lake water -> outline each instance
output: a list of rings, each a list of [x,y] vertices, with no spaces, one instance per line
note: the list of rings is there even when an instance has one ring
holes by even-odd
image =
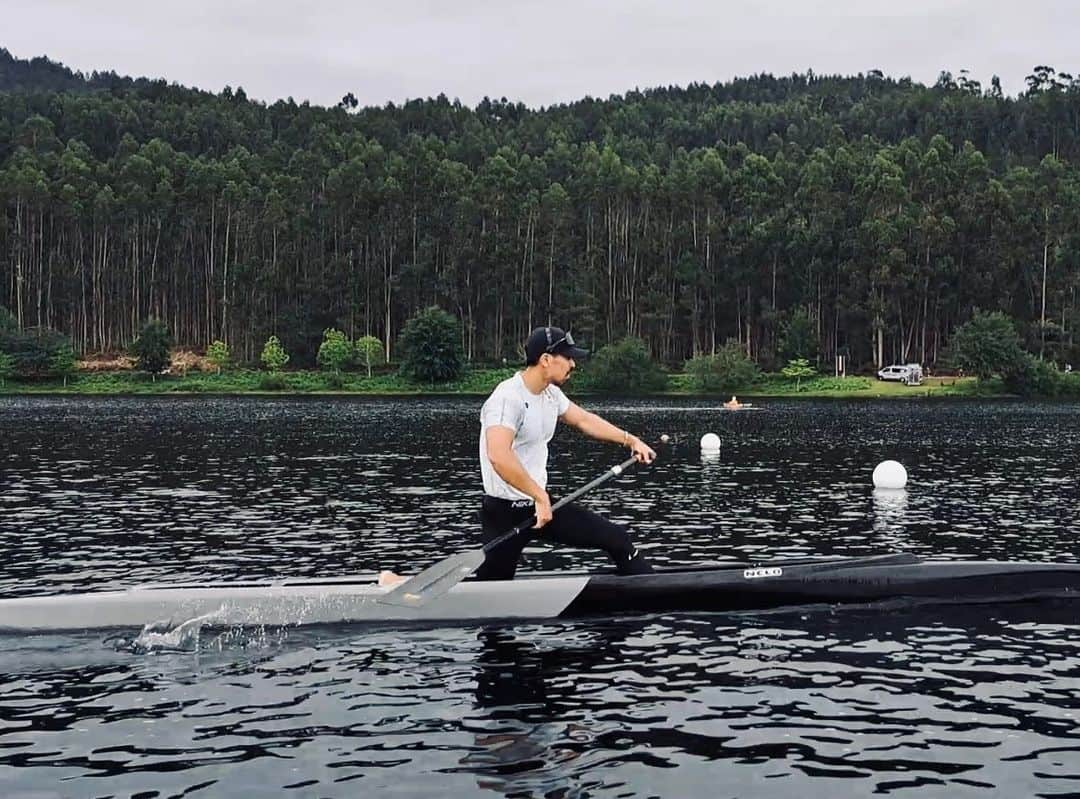
[[[115,634],[0,635],[0,796],[469,796],[487,793],[519,797],[850,796],[1080,796],[1080,603],[1060,600],[1005,605],[803,608],[773,613],[679,614],[431,629],[335,627],[206,631],[183,651],[131,652]],[[476,542],[478,399],[366,400],[0,398],[0,597],[121,587],[145,582],[334,575],[390,568],[408,572]],[[588,505],[632,526],[637,544],[657,563],[907,551],[939,557],[1080,561],[1080,409],[1078,405],[952,402],[760,402],[752,412],[726,413],[713,401],[587,402],[615,422],[647,438],[677,436],[660,460],[590,494]],[[574,489],[620,459],[623,452],[560,431],[553,446],[552,495]],[[530,548],[523,569],[607,569],[603,555]],[[905,497],[876,500],[869,484],[873,467],[887,457],[903,462],[912,477]],[[696,442],[710,430],[724,441],[719,457],[703,459]]]

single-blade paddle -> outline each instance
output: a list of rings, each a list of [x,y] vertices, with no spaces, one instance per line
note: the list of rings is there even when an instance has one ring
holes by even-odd
[[[534,517],[487,543],[481,548],[459,553],[440,561],[395,587],[376,601],[381,603],[409,607],[422,607],[431,601],[447,593],[450,589],[473,573],[485,560],[488,553],[510,539],[532,528],[535,523]],[[553,512],[573,501],[612,478],[620,475],[637,461],[635,457],[630,457],[559,501],[552,506]]]

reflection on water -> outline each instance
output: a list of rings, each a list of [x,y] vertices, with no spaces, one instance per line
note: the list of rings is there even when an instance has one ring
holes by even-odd
[[[711,467],[716,467],[720,466],[722,462],[720,450],[711,450],[707,449],[701,451],[700,458],[704,473]]]
[[[0,399],[0,472],[4,479],[0,498],[0,595],[165,581],[407,570],[476,543],[479,484],[476,465],[477,399],[392,401]],[[817,554],[871,554],[901,545],[945,557],[1075,559],[1076,538],[1063,532],[1080,527],[1080,411],[1069,405],[858,403],[775,403],[741,415],[690,402],[677,411],[667,402],[655,410],[647,402],[597,406],[619,424],[655,439],[662,430],[677,438],[653,467],[636,469],[592,494],[588,503],[635,528],[635,539],[657,563]],[[619,459],[618,452],[561,429],[554,444],[551,468],[554,496],[577,487]],[[904,462],[911,476],[903,514],[872,493],[872,467],[887,457]],[[524,568],[608,568],[603,555],[563,551],[534,552]],[[695,446],[705,431],[720,431],[725,446],[714,459]]]
[[[99,635],[3,636],[0,658],[0,780],[5,795],[353,796],[357,795],[668,796],[914,795],[983,796],[1070,795],[1080,783],[1080,638],[1075,603],[1033,603],[1015,606],[822,608],[763,614],[693,614],[438,630],[342,627],[204,632],[196,652],[120,652]],[[476,399],[388,401],[0,399],[0,596],[171,581],[407,570],[476,543]],[[652,468],[638,469],[597,491],[588,504],[635,528],[635,539],[660,563],[905,550],[945,557],[1077,560],[1080,410],[1069,405],[856,403],[762,403],[756,413],[723,413],[708,402],[599,404],[615,422],[643,435],[676,434],[677,441]],[[617,451],[562,433],[553,445],[553,495],[577,487],[620,458]],[[535,548],[525,568],[608,568],[604,555]],[[905,493],[882,497],[869,485],[873,466],[887,457],[901,461],[912,477]],[[703,458],[695,443],[710,430],[724,439],[719,458]]]
[[[1080,775],[1080,728],[1074,718],[1080,703],[1072,693],[1080,664],[1071,636],[1076,630],[1073,607],[1018,606],[996,616],[959,610],[947,621],[925,619],[909,608],[890,613],[852,611],[809,618],[790,613],[707,618],[682,617],[574,628],[574,640],[564,642],[567,630],[482,632],[476,704],[487,711],[476,750],[462,761],[482,786],[507,795],[571,795],[581,789],[615,793],[630,782],[639,794],[674,792],[705,790],[720,772],[731,795],[790,795],[797,784],[857,780],[854,796],[928,785],[948,786],[950,795],[1033,779],[1027,768],[1038,768],[1045,788],[1067,789]],[[614,760],[621,766],[604,778],[604,765]],[[776,784],[762,781],[762,767]]]
[[[420,632],[350,632],[346,627],[297,631],[265,647],[205,653],[202,657],[106,658],[85,640],[51,641],[68,654],[57,664],[16,652],[3,655],[5,741],[13,746],[1,757],[19,788],[50,777],[108,777],[121,794],[143,784],[171,793],[206,782],[231,795],[254,790],[348,796],[351,782],[361,779],[368,790],[469,796],[479,787],[501,796],[697,795],[722,779],[729,795],[788,796],[799,792],[862,795],[936,785],[951,796],[1065,794],[1080,776],[1075,608],[1049,602],[996,609],[949,608],[947,618],[909,608],[801,613],[662,616],[611,621]]]
[[[578,756],[574,753],[559,750],[559,744],[568,737],[586,734],[589,726],[580,722],[564,722],[549,684],[558,677],[558,671],[583,653],[592,653],[594,666],[604,660],[595,645],[558,647],[544,650],[512,630],[486,628],[477,634],[481,649],[477,658],[476,707],[484,711],[485,722],[474,734],[475,747],[461,759],[462,770],[476,775],[477,785],[501,795],[524,792],[548,795],[572,782],[571,774]]]
[[[891,549],[896,550],[924,553],[917,543],[911,541],[906,534],[908,519],[908,492],[904,489],[881,489],[877,488],[872,491],[873,501],[873,530],[875,539]]]

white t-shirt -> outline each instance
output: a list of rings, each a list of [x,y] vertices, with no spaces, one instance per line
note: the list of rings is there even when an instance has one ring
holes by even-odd
[[[530,392],[520,372],[498,384],[483,406],[480,415],[481,429],[479,447],[482,480],[486,494],[504,499],[517,500],[530,498],[507,483],[497,474],[487,455],[486,429],[491,426],[507,427],[515,432],[512,448],[525,470],[540,487],[546,490],[548,444],[554,433],[558,417],[568,410],[571,402],[557,386],[550,385],[539,394]]]

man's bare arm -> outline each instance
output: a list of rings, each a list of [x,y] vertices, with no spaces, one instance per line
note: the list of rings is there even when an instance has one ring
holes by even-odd
[[[596,414],[583,409],[571,401],[569,408],[561,417],[563,421],[579,430],[583,434],[600,441],[618,444],[628,447],[639,462],[650,463],[657,457],[655,451],[636,436],[614,425]]]

